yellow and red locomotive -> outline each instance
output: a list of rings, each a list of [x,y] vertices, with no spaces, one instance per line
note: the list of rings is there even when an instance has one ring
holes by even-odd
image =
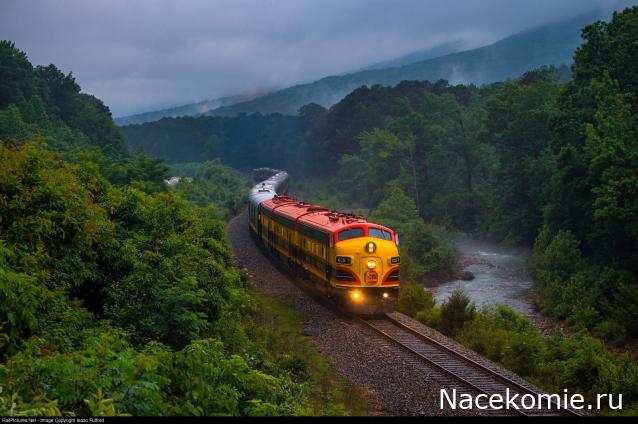
[[[251,232],[258,242],[282,259],[292,268],[302,273],[316,282],[318,287],[329,296],[347,300],[356,312],[375,313],[394,303],[399,289],[399,274],[400,258],[398,250],[398,235],[389,228],[369,222],[364,217],[332,211],[285,196],[276,194],[285,190],[288,179],[287,173],[279,172],[255,186],[251,192],[249,210],[249,223]]]

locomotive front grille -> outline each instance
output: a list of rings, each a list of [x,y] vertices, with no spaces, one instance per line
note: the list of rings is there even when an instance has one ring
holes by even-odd
[[[396,269],[389,274],[386,280],[386,281],[390,282],[391,281],[399,281],[399,271],[400,270]]]
[[[354,277],[349,272],[341,270],[337,270],[336,273],[336,280],[341,281],[347,281],[352,282],[356,281]]]

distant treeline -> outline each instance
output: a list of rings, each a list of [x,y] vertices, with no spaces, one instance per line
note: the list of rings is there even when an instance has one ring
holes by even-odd
[[[280,115],[263,116],[258,114],[248,116],[242,115],[236,118],[208,117],[192,117],[166,118],[147,124],[139,124],[123,127],[123,130],[132,148],[143,147],[150,155],[164,158],[169,162],[180,163],[202,161],[219,158],[226,164],[241,169],[246,169],[264,164],[282,166],[289,160],[283,156],[281,152],[288,152],[298,144],[300,129],[298,118]]]
[[[129,143],[133,148],[142,147],[150,155],[163,158],[170,162],[194,162],[219,158],[225,164],[244,170],[262,166],[282,167],[305,176],[333,174],[337,171],[336,162],[343,154],[358,151],[357,136],[363,131],[385,126],[388,119],[402,113],[395,106],[398,99],[406,99],[412,105],[418,105],[424,92],[436,94],[451,93],[466,105],[473,93],[479,90],[474,86],[451,86],[444,80],[435,83],[411,81],[405,81],[394,87],[374,86],[370,88],[364,86],[354,91],[340,102],[328,110],[317,104],[310,104],[301,108],[298,116],[250,114],[241,114],[235,117],[192,117],[166,118],[151,123],[130,125],[122,128]]]

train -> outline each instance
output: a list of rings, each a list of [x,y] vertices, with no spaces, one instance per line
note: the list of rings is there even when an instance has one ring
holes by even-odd
[[[287,196],[289,177],[288,172],[267,168],[258,168],[252,174],[264,178],[250,190],[248,211],[249,231],[259,246],[284,263],[293,271],[311,281],[321,293],[358,314],[374,314],[386,312],[393,309],[400,289],[399,272],[401,260],[399,252],[399,236],[391,229],[369,221],[366,217],[334,211]]]

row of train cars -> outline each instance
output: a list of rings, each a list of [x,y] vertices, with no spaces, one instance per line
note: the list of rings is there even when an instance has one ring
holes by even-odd
[[[251,189],[249,196],[249,231],[259,246],[284,263],[297,273],[312,281],[322,293],[354,313],[363,314],[378,314],[393,308],[399,290],[399,269],[401,261],[398,248],[399,242],[398,235],[391,229],[368,221],[365,217],[333,211],[286,196],[289,180],[288,172],[264,168],[253,170],[253,174],[257,179],[265,178]]]

